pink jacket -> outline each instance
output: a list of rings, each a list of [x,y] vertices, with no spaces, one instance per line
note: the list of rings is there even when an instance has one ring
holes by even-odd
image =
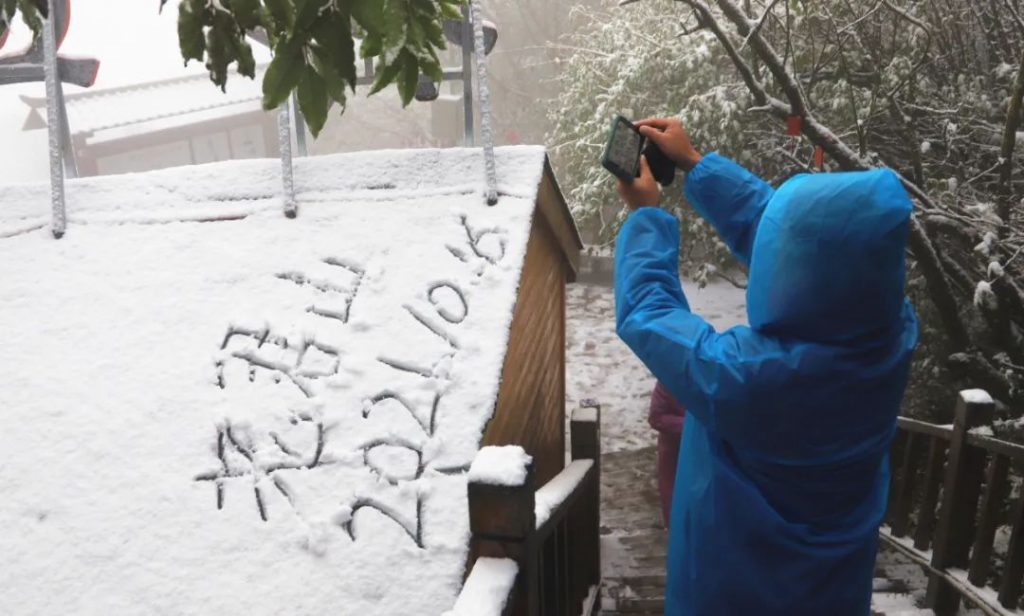
[[[649,425],[658,432],[676,435],[681,435],[685,414],[685,410],[659,382],[656,386],[652,394],[649,415]]]

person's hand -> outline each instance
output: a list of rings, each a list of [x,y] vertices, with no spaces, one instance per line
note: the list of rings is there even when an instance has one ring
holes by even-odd
[[[688,172],[699,163],[702,157],[692,145],[688,136],[679,119],[675,118],[649,118],[635,123],[641,134],[652,142],[681,169]]]
[[[619,179],[617,187],[618,193],[623,200],[631,209],[635,209],[646,206],[657,206],[660,200],[660,188],[653,176],[645,156],[640,157],[640,176],[636,178],[629,184]]]

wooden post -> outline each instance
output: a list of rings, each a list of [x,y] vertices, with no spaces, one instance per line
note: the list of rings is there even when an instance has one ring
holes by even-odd
[[[570,447],[572,460],[590,459],[594,462],[593,480],[587,487],[569,519],[569,525],[573,533],[569,557],[574,571],[572,578],[576,591],[573,603],[580,606],[591,586],[598,585],[601,577],[600,538],[600,476],[601,458],[600,435],[600,405],[593,401],[584,401],[573,412],[570,423]],[[595,600],[595,606],[601,602]]]
[[[971,553],[971,559],[968,580],[976,586],[983,587],[987,584],[991,563],[991,558],[995,533],[998,526],[998,517],[1007,493],[1009,458],[993,453],[986,472],[985,486],[978,523],[978,530]]]
[[[926,550],[930,547],[936,519],[936,509],[943,470],[946,458],[947,448],[946,443],[939,438],[931,436],[924,481],[924,492],[918,515],[918,521],[914,537],[914,547],[919,550]]]
[[[1012,531],[1004,568],[1003,576],[999,586],[998,599],[1000,604],[1008,609],[1016,609],[1021,592],[1022,576],[1024,576],[1024,493],[1017,500],[1013,508],[1011,521]]]
[[[975,528],[975,520],[985,468],[985,451],[966,445],[966,435],[969,430],[990,423],[994,413],[994,403],[988,394],[977,390],[960,392],[957,406],[944,481],[942,501],[933,548],[932,565],[936,570],[945,570],[952,567],[966,568]],[[925,606],[932,608],[938,616],[952,616],[956,614],[960,603],[959,593],[939,576],[931,575],[929,582]]]
[[[907,535],[909,522],[913,499],[912,499],[917,471],[921,456],[926,435],[922,434],[908,433],[900,467],[899,475],[894,482],[895,486],[892,503],[891,518],[891,529],[893,537],[903,537]]]
[[[539,613],[538,575],[532,542],[536,528],[533,468],[532,462],[527,468],[526,478],[523,485],[515,486],[489,484],[470,481],[468,485],[470,528],[472,539],[472,560],[480,556],[511,557],[519,563],[520,570],[515,589],[510,597],[511,613],[522,616],[531,616]]]

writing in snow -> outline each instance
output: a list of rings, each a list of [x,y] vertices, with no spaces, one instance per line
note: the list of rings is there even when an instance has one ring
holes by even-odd
[[[380,479],[372,489],[359,493],[337,510],[330,520],[354,541],[358,540],[357,513],[368,508],[386,517],[403,530],[417,547],[424,548],[423,507],[427,494],[417,489],[407,507],[398,507],[382,493],[417,484],[427,473],[456,474],[467,472],[469,464],[442,467],[431,464],[439,452],[429,447],[437,429],[437,416],[449,381],[448,366],[460,349],[458,329],[471,314],[466,289],[452,280],[426,283],[425,294],[432,311],[405,302],[401,309],[439,340],[445,350],[431,365],[422,365],[400,357],[378,356],[376,360],[396,371],[416,375],[434,383],[433,400],[428,409],[418,408],[400,388],[383,389],[364,402],[360,411],[365,420],[382,404],[393,404],[409,415],[417,428],[414,436],[391,433],[368,436],[349,457],[325,454],[332,430],[316,403],[328,379],[339,374],[343,350],[319,340],[316,331],[297,340],[281,335],[273,323],[257,329],[230,324],[215,357],[216,385],[224,390],[255,382],[258,374],[284,386],[292,386],[299,398],[312,404],[289,412],[288,425],[261,432],[225,419],[218,423],[215,434],[216,469],[198,474],[193,480],[213,485],[217,510],[227,507],[227,486],[231,481],[251,484],[255,513],[264,521],[269,520],[268,500],[276,495],[300,519],[308,518],[297,495],[303,474],[295,471],[318,472],[337,464],[360,464]],[[348,326],[366,277],[366,264],[328,256],[322,260],[332,275],[317,279],[297,270],[275,274],[278,279],[291,282],[307,291],[311,299],[305,311],[316,316],[318,327]],[[478,279],[491,267],[498,265],[505,256],[507,234],[499,228],[475,229],[465,215],[458,217],[465,236],[463,242],[445,245],[446,250]],[[227,372],[226,367],[242,365],[242,371]]]

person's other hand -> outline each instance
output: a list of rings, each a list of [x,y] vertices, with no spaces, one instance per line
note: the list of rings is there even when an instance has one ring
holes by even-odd
[[[635,209],[646,206],[657,206],[660,200],[660,188],[653,176],[645,156],[640,157],[640,176],[636,178],[629,184],[619,179],[617,187],[618,193],[623,200],[631,209]]]
[[[678,118],[649,118],[635,123],[641,134],[659,147],[664,154],[674,161],[679,168],[688,171],[698,164],[702,158],[691,143],[689,137]]]

